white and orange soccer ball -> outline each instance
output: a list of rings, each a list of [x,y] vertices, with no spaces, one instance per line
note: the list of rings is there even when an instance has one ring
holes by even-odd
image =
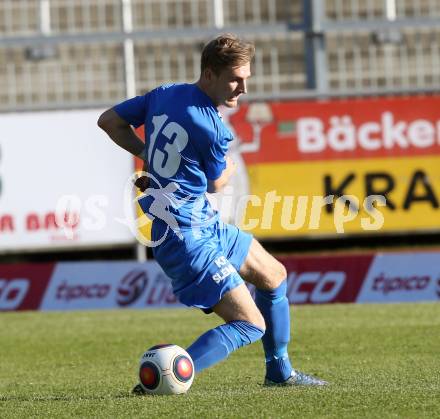
[[[139,377],[140,384],[146,393],[158,395],[181,394],[187,392],[191,386],[194,378],[194,364],[189,354],[182,348],[173,344],[163,344],[154,346],[146,351],[142,356],[140,360]]]

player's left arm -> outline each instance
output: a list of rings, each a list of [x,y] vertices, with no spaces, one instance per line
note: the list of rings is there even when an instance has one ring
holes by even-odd
[[[213,179],[208,179],[207,192],[210,193],[215,193],[220,191],[226,185],[230,178],[236,171],[236,164],[229,156],[225,156],[226,167],[225,167],[220,176],[216,179],[212,180]]]
[[[200,151],[202,167],[207,179],[207,193],[215,193],[220,191],[227,183],[229,179],[234,173],[236,168],[235,163],[227,154],[228,150],[228,143],[232,140],[232,136],[225,135],[225,130],[219,129],[213,129],[203,132],[203,139],[195,143]]]

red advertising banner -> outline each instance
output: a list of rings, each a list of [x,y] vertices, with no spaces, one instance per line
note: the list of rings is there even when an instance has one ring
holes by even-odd
[[[289,257],[281,259],[288,272],[288,289],[287,293],[290,304],[344,303],[356,301],[357,296],[360,290],[371,263],[373,259],[373,255],[345,255],[343,256],[321,256],[299,257]]]
[[[324,160],[433,155],[440,154],[440,96],[424,96],[426,97],[369,98],[339,100],[335,99],[319,101],[291,101],[244,105],[228,119],[238,137],[244,145],[256,140],[256,129],[258,133],[259,146],[254,152],[244,153],[244,158],[247,164],[316,160]]]
[[[51,279],[53,270],[55,266],[54,264],[24,264],[22,265],[0,265],[0,311],[25,310],[39,310],[42,298]]]

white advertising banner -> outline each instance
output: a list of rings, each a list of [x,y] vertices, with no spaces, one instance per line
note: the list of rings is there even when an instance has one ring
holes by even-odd
[[[379,303],[402,302],[431,301],[438,301],[440,297],[440,253],[436,252],[418,253],[405,252],[392,254],[378,254],[373,260],[361,288],[356,302],[363,303],[370,302]]]
[[[163,307],[180,306],[172,292],[171,281],[164,273],[156,262],[148,262],[140,264],[135,262],[99,262],[73,263],[60,263],[56,265],[40,306],[40,310],[68,310],[91,309],[130,308]]]
[[[135,239],[127,224],[131,222],[126,209],[124,189],[133,170],[133,160],[130,155],[111,142],[103,131],[98,128],[96,123],[101,111],[95,110],[45,112],[33,113],[0,114],[0,251],[15,251],[25,249],[71,248],[130,243],[134,243]]]

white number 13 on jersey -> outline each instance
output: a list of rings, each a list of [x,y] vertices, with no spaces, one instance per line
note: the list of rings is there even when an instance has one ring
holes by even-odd
[[[186,146],[188,142],[188,135],[184,128],[175,122],[169,122],[165,125],[169,115],[164,114],[162,115],[153,117],[152,122],[154,126],[154,130],[150,137],[150,143],[148,149],[148,160],[157,174],[165,178],[171,177],[175,175],[180,165],[181,159],[181,152]],[[164,147],[164,151],[158,149],[155,145],[158,135],[161,130],[163,135],[170,141],[167,141]]]

